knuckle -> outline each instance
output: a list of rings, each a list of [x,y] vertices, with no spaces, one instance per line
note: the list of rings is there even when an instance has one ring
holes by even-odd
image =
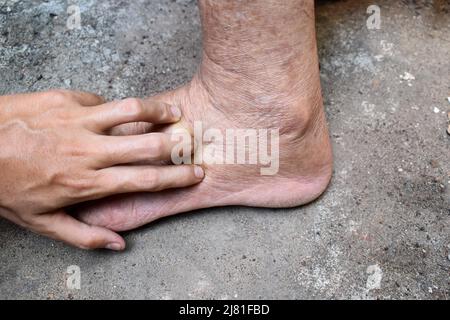
[[[18,216],[19,222],[21,226],[26,228],[30,228],[37,229],[35,228],[39,226],[39,223],[36,219],[35,215],[29,214],[22,214]]]
[[[148,171],[148,173],[144,175],[141,179],[142,179],[142,184],[146,187],[153,190],[157,191],[161,188],[162,184],[161,177],[157,171],[152,169]]]
[[[95,101],[99,104],[105,103],[105,99],[101,96],[90,92],[84,92],[85,95],[89,97],[93,100],[97,100]]]
[[[83,178],[81,179],[68,180],[68,187],[75,196],[77,198],[82,198],[90,194],[91,186],[90,179]]]
[[[91,197],[100,198],[104,191],[108,189],[110,187],[105,187],[105,186],[101,179],[103,178],[97,171],[93,171],[87,176],[89,177],[85,179],[84,183],[86,184],[85,187],[86,193]]]
[[[65,173],[56,174],[53,178],[53,183],[56,185],[61,187],[66,190],[67,194],[69,198],[79,198],[84,196],[90,192],[92,185],[91,178],[85,177],[74,177],[69,173],[63,172]]]
[[[52,90],[45,93],[46,98],[47,98],[51,101],[56,104],[62,104],[66,102],[67,100],[71,99],[71,95],[68,91],[62,90]]]
[[[80,194],[82,194],[91,189],[91,180],[87,178],[79,178],[77,179],[67,181],[69,182],[69,187],[75,191]]]
[[[52,229],[50,225],[44,221],[40,219],[35,219],[34,217],[33,221],[30,221],[29,224],[30,228],[34,231],[40,234],[43,234],[47,236],[52,238],[56,238],[57,236],[56,232]]]
[[[60,152],[59,153],[69,158],[84,157],[87,155],[87,149],[77,144],[72,143],[70,144],[60,146],[59,150]]]
[[[86,155],[84,159],[85,169],[87,164],[90,168],[96,168],[100,166],[101,167],[107,165],[108,165],[110,159],[114,153],[114,149],[108,146],[101,146],[101,147],[93,145],[94,146],[86,146],[85,150],[84,151]],[[95,173],[92,173],[92,177],[94,177]]]
[[[155,112],[160,112],[160,117],[164,119],[168,119],[173,117],[173,114],[171,110],[170,111],[170,106],[166,105],[160,105],[159,108],[154,108],[156,109]]]
[[[80,241],[80,242],[77,246],[82,249],[89,250],[99,248],[102,244],[102,240],[97,237],[93,235],[89,235]]]
[[[120,106],[120,112],[125,115],[127,115],[133,117],[138,117],[144,113],[144,110],[142,102],[139,99],[135,98],[126,98]]]
[[[151,156],[153,157],[157,157],[161,156],[164,152],[165,148],[165,144],[163,139],[161,137],[157,137],[151,140],[149,147]]]
[[[54,118],[55,124],[66,127],[66,128],[72,125],[74,125],[74,116],[72,112],[66,108],[55,108],[52,112],[52,114]],[[62,104],[61,107],[63,106]]]

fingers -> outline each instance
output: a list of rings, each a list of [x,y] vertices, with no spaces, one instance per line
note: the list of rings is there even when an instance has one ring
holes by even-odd
[[[150,100],[151,99],[144,100],[133,98],[107,103],[97,107],[89,108],[87,111],[87,121],[89,129],[97,132],[100,131],[102,132],[113,127],[126,123],[137,122],[148,122],[156,124],[162,124],[178,122],[181,117],[181,112],[179,108],[171,106],[162,102]]]
[[[155,166],[118,167],[114,167],[100,170],[98,180],[99,184],[105,187],[103,197],[121,193],[146,192],[154,192],[174,188],[180,188],[190,186],[198,183],[202,181],[205,175],[203,169],[198,166],[179,165],[181,166],[163,166],[159,167]]]
[[[103,248],[118,251],[124,250],[125,246],[125,242],[123,238],[109,229],[88,225],[77,220],[63,211],[60,211],[48,214],[40,215],[37,219],[32,228],[35,231],[50,238],[61,241],[82,249],[94,249]]]
[[[98,150],[100,159],[99,168],[104,168],[120,164],[143,162],[150,162],[171,160],[173,150],[181,150],[192,154],[193,148],[191,141],[177,141],[173,139],[171,134],[161,133],[150,133],[142,135],[123,137],[114,137],[108,136],[102,137],[98,145]]]

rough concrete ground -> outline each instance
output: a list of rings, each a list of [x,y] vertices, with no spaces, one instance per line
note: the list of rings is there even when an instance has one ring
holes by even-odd
[[[0,221],[0,298],[70,298],[152,298],[157,299],[200,298],[241,299],[252,298],[349,298],[364,299],[391,298],[446,299],[450,297],[450,136],[446,135],[450,90],[450,4],[442,3],[440,11],[428,0],[321,1],[316,9],[323,87],[336,157],[335,177],[327,193],[319,200],[309,206],[286,210],[270,210],[247,208],[224,208],[204,210],[164,220],[127,234],[128,250],[121,254],[106,252],[83,252],[29,233],[5,221]],[[192,0],[152,0],[126,1],[0,0],[0,94],[40,90],[58,87],[98,92],[110,98],[144,96],[182,84],[193,74],[200,59],[201,40],[196,2]],[[68,31],[66,26],[68,4],[80,4],[82,13],[82,30]],[[67,290],[66,271],[71,264],[81,267],[81,290]],[[367,30],[367,6],[377,4],[381,9],[381,30]]]

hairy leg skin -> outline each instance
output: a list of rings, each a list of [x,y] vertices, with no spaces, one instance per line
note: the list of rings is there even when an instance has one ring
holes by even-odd
[[[197,186],[151,194],[139,194],[114,197],[79,208],[78,215],[85,222],[110,228],[116,231],[130,230],[166,216],[207,207],[234,205],[277,208],[299,206],[315,200],[326,190],[332,175],[332,153],[323,106],[319,74],[315,29],[314,0],[199,0],[204,37],[203,60],[198,71],[190,83],[173,91],[163,93],[152,98],[181,107],[184,117],[181,125],[192,132],[194,121],[201,121],[204,129],[215,128],[223,131],[230,128],[279,129],[280,134],[279,143],[280,160],[278,174],[271,176],[261,176],[261,166],[249,165],[203,165],[206,173],[205,180]],[[117,134],[129,134],[149,130],[145,124],[117,128]]]

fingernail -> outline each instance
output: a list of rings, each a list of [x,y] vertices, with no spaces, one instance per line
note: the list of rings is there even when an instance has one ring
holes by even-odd
[[[174,117],[177,118],[181,118],[182,113],[181,112],[180,108],[176,107],[177,106],[172,106],[171,109],[171,111]]]
[[[120,251],[122,250],[122,246],[118,243],[110,243],[105,246],[105,249],[116,251]]]
[[[196,166],[194,169],[195,176],[200,179],[203,179],[205,175],[203,168],[199,166]]]

